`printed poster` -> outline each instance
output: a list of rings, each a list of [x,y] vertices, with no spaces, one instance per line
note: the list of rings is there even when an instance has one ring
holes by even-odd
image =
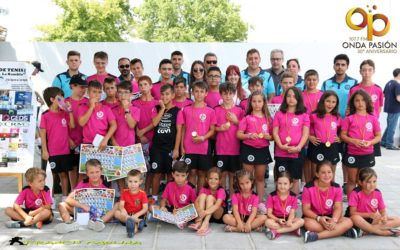
[[[156,207],[153,207],[152,216],[155,218],[168,223],[177,225],[185,223],[190,221],[198,217],[198,214],[195,208],[194,204],[191,204],[179,209],[177,209],[175,214],[161,210]]]
[[[74,195],[74,199],[80,203],[85,204],[91,207],[90,214],[90,219],[95,220],[96,218],[100,218],[105,215],[109,211],[111,211],[114,205],[115,191],[114,189],[100,188],[86,188],[84,189],[76,189]],[[81,208],[75,208],[75,218],[77,218],[77,213],[85,213]]]

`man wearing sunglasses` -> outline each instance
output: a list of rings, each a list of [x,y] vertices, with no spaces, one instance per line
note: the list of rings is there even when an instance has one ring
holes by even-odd
[[[123,57],[118,60],[118,68],[121,74],[116,81],[118,85],[120,82],[127,81],[131,82],[132,86],[132,93],[134,94],[139,92],[139,89],[138,84],[134,79],[134,77],[130,70],[130,59],[125,57]]]
[[[205,73],[207,74],[209,68],[212,67],[218,67],[218,61],[217,56],[216,54],[212,52],[209,52],[204,55],[204,59],[203,64],[204,62]],[[225,76],[223,73],[221,76],[221,80],[220,84],[225,78]]]

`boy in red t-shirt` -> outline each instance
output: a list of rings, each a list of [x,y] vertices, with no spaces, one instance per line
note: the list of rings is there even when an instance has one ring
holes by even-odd
[[[148,201],[146,193],[140,189],[140,185],[141,185],[143,181],[142,176],[140,171],[134,169],[129,171],[127,175],[128,189],[126,189],[122,192],[118,210],[115,213],[115,217],[122,222],[120,223],[125,223],[127,232],[129,238],[132,238],[137,231],[141,231],[144,226],[144,217],[148,210]]]

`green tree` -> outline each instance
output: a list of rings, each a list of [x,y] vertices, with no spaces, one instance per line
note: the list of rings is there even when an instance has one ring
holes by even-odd
[[[133,19],[133,15],[130,7],[129,0],[104,0],[100,1],[96,0],[53,0],[56,4],[64,10],[64,14],[57,16],[57,24],[53,25],[42,25],[37,27],[39,31],[43,32],[43,37],[37,39],[43,41],[95,42],[102,41],[118,42],[126,40],[132,28]]]
[[[223,42],[227,42],[242,41],[247,39],[248,26],[240,17],[240,7],[232,3],[228,0],[145,0],[140,6],[134,9],[135,17],[135,26],[139,37],[148,41],[155,42],[212,42],[216,41]]]

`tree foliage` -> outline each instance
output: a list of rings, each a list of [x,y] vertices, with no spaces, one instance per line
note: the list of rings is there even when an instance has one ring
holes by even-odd
[[[134,9],[135,17],[135,26],[139,37],[148,41],[155,42],[212,42],[216,41],[223,42],[227,42],[242,41],[247,39],[248,26],[240,17],[240,7],[232,3],[228,0],[144,0],[140,6]]]
[[[64,14],[57,16],[57,24],[53,25],[42,25],[37,27],[43,33],[43,37],[37,39],[43,41],[95,42],[102,41],[108,41],[112,42],[125,41],[132,28],[133,19],[133,15],[130,7],[129,0],[104,0],[100,1],[96,0],[53,0],[56,4],[64,10]]]

